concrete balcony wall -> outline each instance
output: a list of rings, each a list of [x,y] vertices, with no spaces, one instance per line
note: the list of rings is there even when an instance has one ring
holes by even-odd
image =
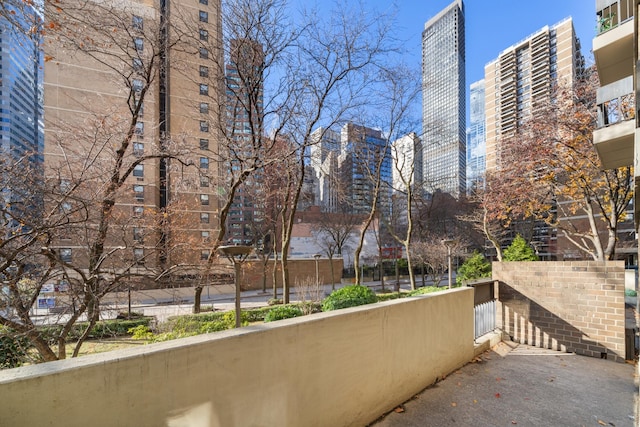
[[[440,293],[325,313],[213,334],[193,337],[131,349],[0,371],[0,425],[129,426],[250,426],[359,426],[367,424],[443,376],[470,361],[473,356],[474,293],[472,288],[460,288]]]
[[[598,129],[593,132],[593,141],[597,152],[600,158],[603,170],[632,165],[634,161],[635,120],[624,121],[607,127]]]
[[[600,81],[602,86],[605,86],[629,76],[633,75],[634,49],[634,20],[632,19],[622,23],[616,27],[597,36],[593,40],[593,51]]]

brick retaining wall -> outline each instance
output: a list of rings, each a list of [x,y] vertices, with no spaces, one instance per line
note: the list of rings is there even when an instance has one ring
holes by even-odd
[[[498,326],[517,342],[595,357],[604,357],[623,362],[625,355],[625,318],[624,297],[625,277],[624,262],[585,262],[493,262],[493,279],[498,282]]]

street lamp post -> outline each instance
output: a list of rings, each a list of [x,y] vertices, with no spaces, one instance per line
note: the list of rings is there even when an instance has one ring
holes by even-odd
[[[455,241],[450,239],[444,239],[446,240],[442,240],[442,242],[447,248],[448,270],[448,288],[451,289],[452,287],[452,246],[454,245]]]
[[[233,263],[235,272],[235,327],[238,328],[241,326],[241,316],[240,283],[241,266],[252,250],[252,246],[237,245],[235,246],[230,245],[226,246],[221,246],[217,248],[218,252],[222,254],[229,259]]]
[[[318,254],[314,254],[313,256],[315,260],[315,269],[316,283],[316,287],[319,286],[319,259],[321,256],[321,254],[317,253]]]

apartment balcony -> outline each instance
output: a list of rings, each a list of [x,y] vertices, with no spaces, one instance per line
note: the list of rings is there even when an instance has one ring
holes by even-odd
[[[633,78],[630,76],[598,89],[597,95],[597,109],[598,113],[597,128],[593,134],[593,141],[604,169],[611,169],[633,164],[635,129],[635,106],[633,90]]]
[[[600,79],[601,85],[605,86],[633,74],[634,36],[633,2],[629,0],[623,0],[619,2],[612,2],[608,0],[599,0],[596,5],[598,18],[598,34],[593,40],[593,52]]]
[[[366,425],[402,404],[422,390],[448,376],[460,390],[460,374],[448,375],[496,345],[502,334],[481,335],[498,327],[512,338],[511,344],[528,344],[558,355],[558,371],[547,371],[540,377],[512,369],[507,384],[523,384],[528,397],[534,388],[540,392],[535,406],[519,392],[510,395],[504,390],[494,390],[500,375],[490,374],[489,399],[474,395],[473,405],[457,391],[450,394],[442,409],[457,407],[450,402],[469,403],[466,408],[474,425],[495,425],[495,410],[505,414],[504,406],[495,406],[497,402],[518,406],[522,419],[538,407],[546,425],[556,425],[577,407],[549,394],[549,378],[558,378],[558,383],[573,384],[577,378],[561,374],[572,353],[588,356],[601,369],[581,369],[592,382],[570,390],[569,394],[601,389],[602,380],[591,371],[605,372],[604,378],[612,376],[608,363],[624,367],[622,393],[609,389],[586,400],[588,406],[576,412],[584,415],[571,425],[583,425],[590,421],[593,413],[586,411],[593,402],[625,402],[605,419],[621,426],[631,412],[633,367],[623,363],[627,351],[633,355],[635,347],[625,341],[624,263],[569,262],[527,263],[524,275],[522,263],[494,263],[494,278],[433,294],[333,311],[134,348],[0,371],[0,394],[6,411],[0,411],[0,425],[47,425],[86,426],[89,419],[94,426],[133,425],[264,426],[345,426]],[[561,419],[550,418],[552,402],[560,400]],[[523,359],[523,368],[534,364]],[[505,393],[498,402],[496,393]],[[568,393],[564,385],[559,392]]]

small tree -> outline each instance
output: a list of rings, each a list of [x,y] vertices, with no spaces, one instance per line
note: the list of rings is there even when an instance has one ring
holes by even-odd
[[[505,261],[537,261],[538,257],[535,253],[534,249],[528,244],[522,236],[518,234],[511,244],[504,250],[503,259]]]
[[[480,252],[474,251],[473,255],[462,264],[458,270],[456,276],[456,285],[461,286],[465,281],[482,278],[491,277],[491,265]]]

